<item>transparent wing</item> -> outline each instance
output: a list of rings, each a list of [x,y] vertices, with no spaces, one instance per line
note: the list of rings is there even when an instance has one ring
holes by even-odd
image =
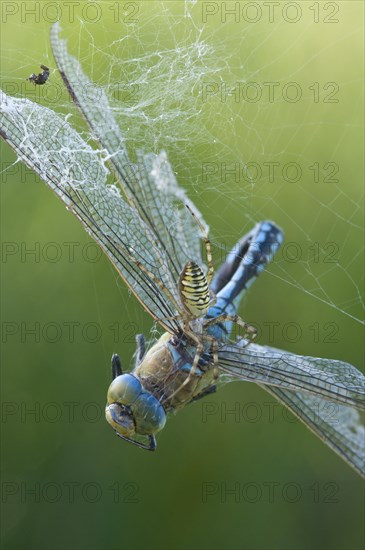
[[[184,190],[178,186],[175,176],[164,152],[158,155],[150,154],[145,155],[141,152],[137,152],[138,163],[136,169],[137,178],[136,192],[134,201],[138,199],[138,209],[145,204],[148,208],[148,216],[144,218],[146,222],[159,237],[159,241],[165,244],[170,262],[171,270],[178,278],[184,265],[188,261],[194,261],[203,268],[204,266],[201,254],[201,234],[196,222],[184,205],[188,204],[191,209],[208,232],[208,228],[200,213],[186,195]]]
[[[166,260],[166,251],[161,246],[155,235],[134,209],[123,200],[117,187],[106,183],[107,171],[101,153],[91,148],[69,124],[66,120],[50,110],[26,100],[9,97],[2,93],[0,113],[0,133],[22,160],[38,174],[77,217],[91,236],[98,242],[130,288],[146,309],[169,332],[179,331],[180,325],[175,319],[165,319],[176,315],[179,303],[176,281],[170,272]],[[160,280],[165,290],[155,283]]]
[[[365,478],[365,431],[361,421],[359,412],[353,408],[333,403],[327,400],[322,399],[309,394],[288,391],[274,386],[268,386],[262,385],[262,387],[288,408],[292,412],[309,428],[333,450],[341,457],[361,475]]]
[[[207,229],[200,213],[178,185],[174,174],[164,152],[159,155],[137,152],[137,162],[133,163],[129,158],[125,145],[125,141],[103,89],[91,82],[83,72],[78,60],[68,53],[66,41],[59,38],[60,27],[57,22],[51,29],[51,42],[54,55],[62,78],[72,98],[84,116],[94,135],[105,149],[119,184],[132,206],[138,211],[140,216],[153,232],[164,254],[165,260],[176,281],[185,263],[190,259],[202,266],[200,235],[198,227],[185,207],[186,202]]]
[[[365,410],[365,377],[350,364],[335,360],[299,356],[273,348],[251,344],[246,349],[238,344],[222,346],[219,355],[219,364],[222,375],[222,382],[238,379],[257,383],[287,407],[308,427],[357,471],[361,475],[365,477],[365,432],[359,412],[352,407]]]
[[[365,378],[358,370],[348,363],[336,360],[300,356],[277,349],[251,344],[245,348],[236,343],[222,346],[219,352],[219,365],[221,372],[232,378],[278,387],[285,390],[304,392],[342,404],[365,410]]]

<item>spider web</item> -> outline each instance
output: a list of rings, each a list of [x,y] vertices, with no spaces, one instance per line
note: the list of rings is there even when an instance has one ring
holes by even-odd
[[[95,12],[81,13],[76,10],[74,20],[63,13],[61,25],[71,53],[76,56],[88,76],[105,91],[126,139],[127,148],[131,155],[139,148],[157,153],[166,149],[179,183],[202,211],[210,226],[217,265],[234,242],[260,219],[274,219],[285,231],[286,243],[269,270],[271,288],[252,299],[252,313],[274,299],[276,288],[282,297],[276,303],[276,308],[284,308],[293,318],[334,320],[346,324],[349,334],[363,323],[362,268],[364,258],[362,165],[363,161],[362,106],[362,8],[359,2],[339,2],[340,13],[333,13],[320,2],[317,14],[304,1],[298,21],[293,22],[296,13],[284,11],[284,2],[272,13],[262,7],[255,11],[245,11],[223,14],[221,3],[209,3],[219,11],[213,14],[206,12],[202,2],[149,2],[132,2],[122,8],[106,2],[95,3]],[[53,13],[37,22],[30,16],[25,33],[19,17],[3,29],[3,85],[12,96],[26,95],[68,116],[89,142],[93,140],[68,97],[55,68],[49,43],[49,31]],[[44,86],[34,88],[24,80],[41,62],[51,67],[50,81]],[[10,34],[21,28],[24,34],[16,50],[10,47]],[[264,313],[256,315],[259,321],[265,319]],[[98,14],[97,24],[89,21]]]

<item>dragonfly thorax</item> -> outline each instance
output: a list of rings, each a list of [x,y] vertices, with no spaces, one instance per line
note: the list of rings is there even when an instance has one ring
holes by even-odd
[[[193,318],[201,317],[206,314],[210,303],[210,295],[207,280],[200,266],[190,260],[184,267],[180,275],[179,282],[179,291],[181,300],[184,308]]]

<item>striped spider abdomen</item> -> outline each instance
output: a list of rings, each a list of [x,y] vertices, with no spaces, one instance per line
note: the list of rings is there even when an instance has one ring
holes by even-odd
[[[184,267],[179,278],[179,291],[182,303],[187,312],[195,318],[206,315],[211,299],[207,279],[199,265],[198,266],[195,262],[189,261]]]

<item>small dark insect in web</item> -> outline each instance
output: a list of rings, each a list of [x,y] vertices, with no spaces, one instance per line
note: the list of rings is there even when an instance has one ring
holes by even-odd
[[[35,85],[44,85],[48,79],[50,74],[50,70],[47,66],[43,65],[40,65],[41,69],[43,69],[43,72],[37,75],[33,73],[27,79]]]

